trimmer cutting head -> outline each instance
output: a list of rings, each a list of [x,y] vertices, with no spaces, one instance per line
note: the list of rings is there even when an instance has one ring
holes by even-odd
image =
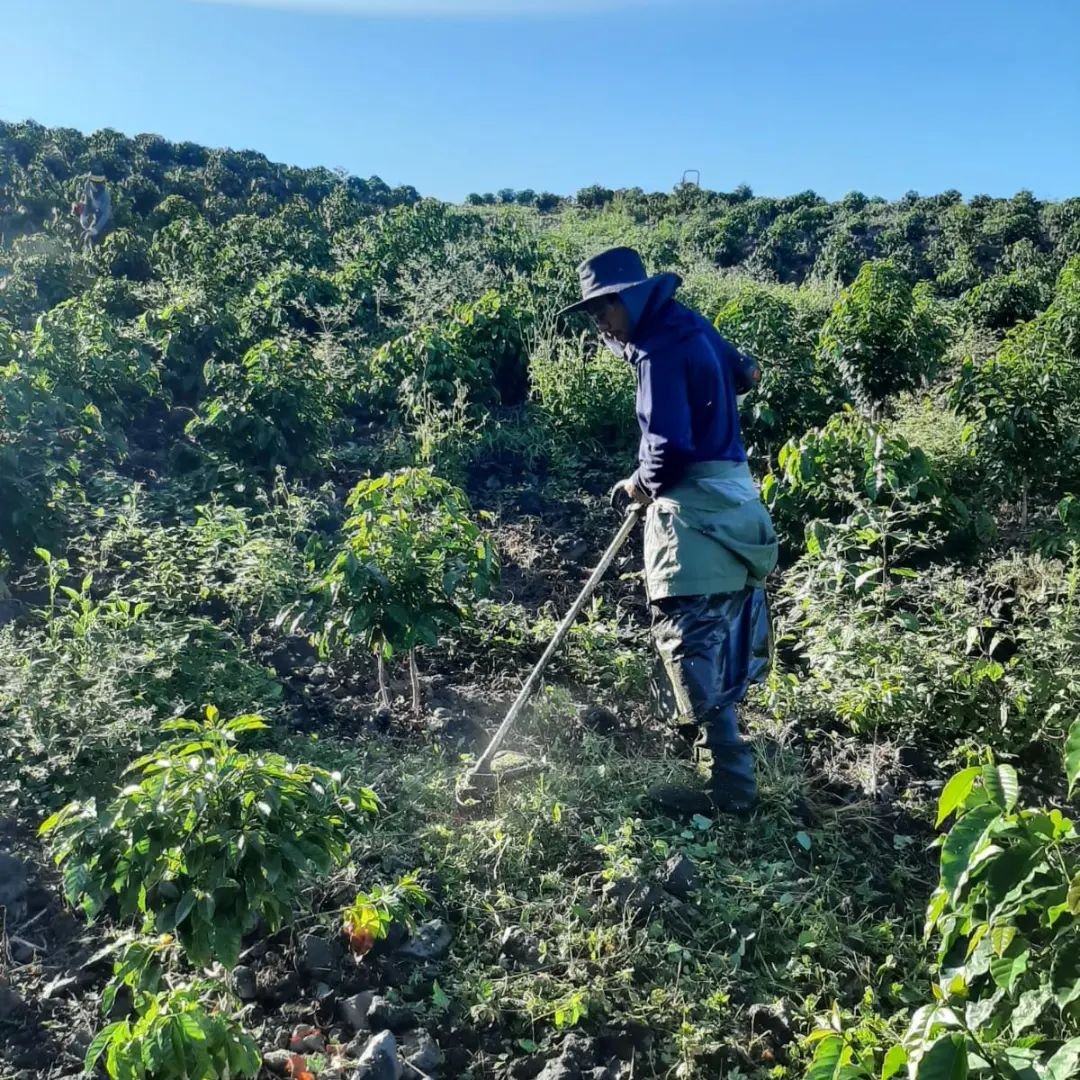
[[[475,766],[466,772],[457,785],[455,796],[457,803],[464,807],[473,807],[491,802],[504,784],[516,779],[541,772],[546,768],[546,762],[533,760],[523,754],[510,751],[503,751],[494,757],[489,768],[479,768]]]

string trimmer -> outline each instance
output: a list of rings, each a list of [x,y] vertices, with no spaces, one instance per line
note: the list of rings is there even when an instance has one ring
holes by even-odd
[[[474,803],[498,786],[499,781],[512,775],[534,770],[529,766],[498,773],[492,771],[492,762],[501,745],[536,689],[547,666],[563,642],[571,628],[630,535],[642,515],[642,507],[632,504],[627,510],[622,524],[581,591],[559,625],[543,654],[532,670],[496,732],[483,752],[462,778],[457,789],[457,801],[463,805]]]

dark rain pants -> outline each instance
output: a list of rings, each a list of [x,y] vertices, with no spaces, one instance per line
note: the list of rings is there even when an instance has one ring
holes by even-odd
[[[685,727],[689,734],[696,735],[695,752],[700,763],[711,766],[710,787],[719,798],[737,804],[754,802],[757,791],[751,747],[740,735],[736,709],[751,684],[763,681],[769,665],[769,624],[764,590],[748,588],[739,592],[706,596],[672,596],[654,602],[652,633],[661,663],[656,689],[661,714]]]

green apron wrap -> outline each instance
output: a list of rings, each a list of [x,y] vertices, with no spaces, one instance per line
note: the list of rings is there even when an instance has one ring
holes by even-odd
[[[715,461],[691,464],[682,480],[650,505],[645,518],[644,556],[647,592],[650,602],[673,596],[705,596],[763,587],[765,577],[775,568],[778,558],[777,539],[769,514],[761,502],[746,462]]]

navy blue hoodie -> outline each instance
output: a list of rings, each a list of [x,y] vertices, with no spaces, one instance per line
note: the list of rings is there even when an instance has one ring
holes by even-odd
[[[675,282],[656,285],[647,297],[623,297],[634,320],[633,340],[620,351],[635,368],[637,385],[636,406],[641,433],[638,468],[633,477],[636,485],[655,499],[680,481],[688,464],[706,461],[747,461],[742,441],[737,407],[736,372],[741,358],[737,350],[718,333],[709,321],[672,298]]]

